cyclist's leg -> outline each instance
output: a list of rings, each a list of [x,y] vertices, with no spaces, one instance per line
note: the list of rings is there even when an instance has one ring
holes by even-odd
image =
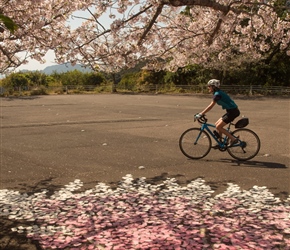
[[[234,141],[236,138],[229,133],[228,130],[227,130],[223,127],[229,123],[224,122],[221,117],[216,123],[215,126],[216,124],[216,128],[220,134],[221,134],[221,133],[226,135],[231,141]]]
[[[219,120],[215,122],[215,123],[216,129],[218,125],[219,124],[223,121],[222,118],[223,117],[219,118]],[[217,129],[217,131],[219,133],[219,137],[222,138],[222,132]]]
[[[228,132],[228,130],[224,129],[224,126],[231,122],[237,117],[239,116],[240,112],[237,108],[235,109],[227,110],[227,113],[222,116],[216,123],[216,127],[220,134],[221,133],[222,133],[229,137],[229,138],[231,141],[231,145],[236,139],[233,135]]]

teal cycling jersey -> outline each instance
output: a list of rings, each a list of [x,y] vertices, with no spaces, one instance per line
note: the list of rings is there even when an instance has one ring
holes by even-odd
[[[224,92],[220,90],[218,90],[214,92],[213,100],[219,105],[222,106],[222,109],[227,109],[225,110],[233,109],[238,107],[235,102],[231,99],[229,95],[228,95]]]

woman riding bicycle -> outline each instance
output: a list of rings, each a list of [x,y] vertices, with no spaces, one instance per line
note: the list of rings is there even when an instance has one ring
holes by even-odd
[[[215,123],[216,128],[221,138],[223,133],[224,134],[229,137],[230,141],[231,140],[228,146],[232,146],[238,142],[238,139],[236,138],[227,131],[224,127],[227,124],[231,122],[237,117],[240,115],[240,112],[237,105],[236,104],[224,91],[220,90],[220,81],[215,79],[211,79],[207,84],[209,91],[209,92],[213,93],[213,99],[209,106],[202,111],[198,116],[200,117],[204,115],[213,108],[215,104],[222,106],[222,109],[226,109],[227,112]]]

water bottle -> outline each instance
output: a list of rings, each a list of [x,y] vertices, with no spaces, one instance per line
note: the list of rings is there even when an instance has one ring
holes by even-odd
[[[213,132],[217,139],[218,138],[219,139],[220,138],[220,134],[215,130]]]

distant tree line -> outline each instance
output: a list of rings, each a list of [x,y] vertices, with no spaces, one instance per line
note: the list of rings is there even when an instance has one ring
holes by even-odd
[[[209,79],[213,78],[220,79],[223,85],[251,85],[274,86],[286,86],[290,87],[290,57],[283,53],[278,53],[272,57],[270,61],[261,61],[254,63],[243,63],[237,66],[237,65],[225,67],[224,64],[219,67],[218,62],[215,68],[208,68],[197,65],[191,65],[181,68],[174,72],[164,71],[159,71],[157,72],[144,70],[140,69],[127,71],[120,75],[120,80],[119,85],[130,87],[142,86],[148,84],[171,85],[177,86],[180,85],[198,85],[205,84]]]
[[[47,75],[39,71],[32,71],[12,73],[3,79],[1,85],[4,87],[9,87],[34,86],[42,86],[46,87],[55,86],[80,85],[95,85],[95,86],[103,84],[106,80],[104,74],[100,73],[90,72],[91,73],[85,72],[86,73],[76,70],[72,70],[74,71],[70,71],[63,73],[59,73],[55,72],[51,74]]]
[[[149,85],[165,85],[169,86],[190,85],[198,85],[205,84],[209,79],[214,78],[220,79],[223,85],[251,85],[274,86],[290,86],[290,57],[282,54],[277,54],[268,62],[250,63],[224,69],[217,67],[213,69],[206,68],[198,65],[191,65],[181,68],[174,72],[166,71],[156,71],[146,70],[146,63],[140,63],[134,68],[120,71],[114,75],[102,72],[83,72],[76,70],[60,73],[55,72],[48,75],[39,71],[32,71],[12,73],[1,80],[1,86],[5,88],[13,88],[39,86],[47,87],[56,86],[83,86],[87,85],[94,86],[108,85],[113,83],[122,88],[139,90],[137,89]]]

